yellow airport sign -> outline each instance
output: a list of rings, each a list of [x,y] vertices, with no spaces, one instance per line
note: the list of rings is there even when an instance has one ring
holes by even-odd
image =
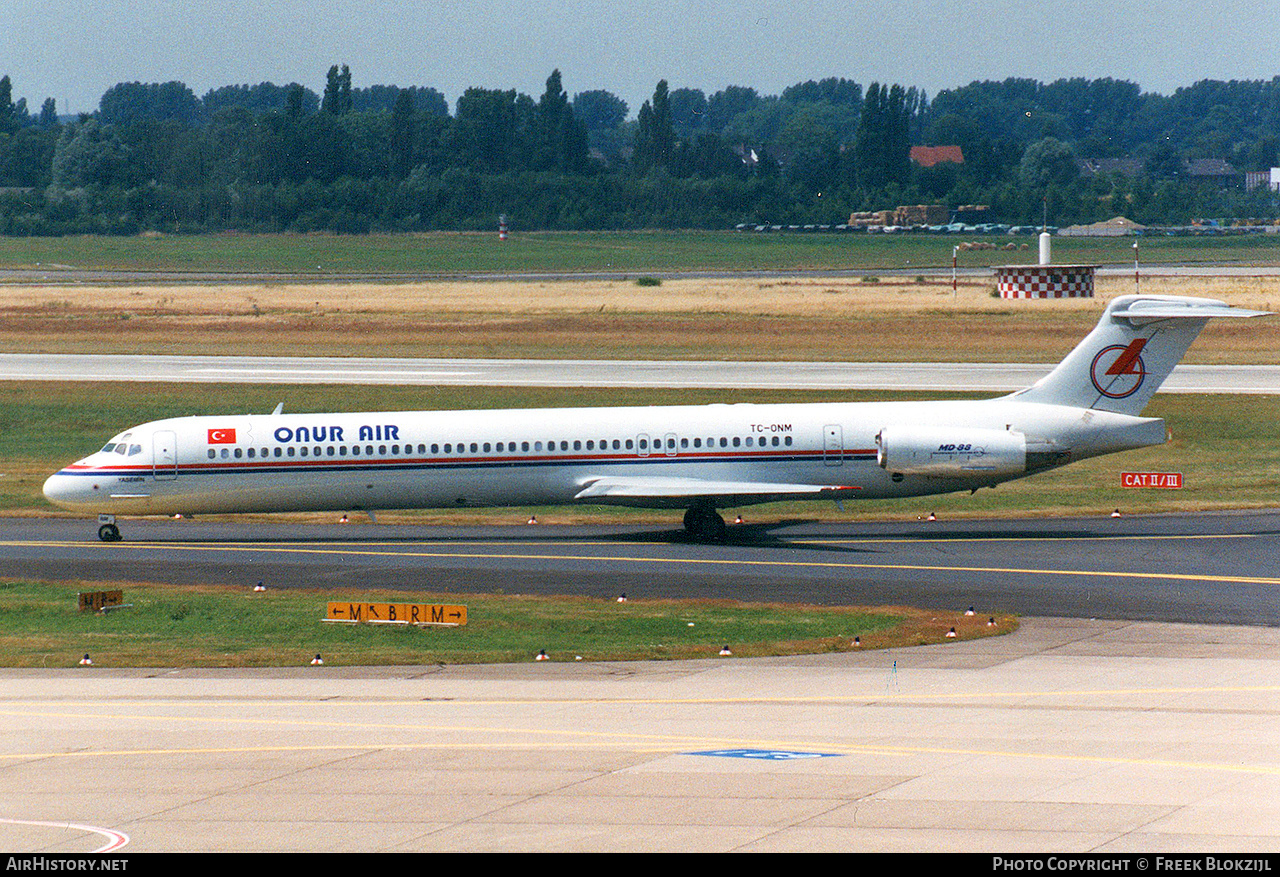
[[[78,605],[80,611],[91,611],[100,612],[110,608],[123,606],[123,590],[106,590],[105,591],[83,592],[78,593]]]
[[[467,624],[467,609],[466,605],[393,603],[381,603],[330,601],[328,605],[325,621],[353,623],[378,623],[460,626]]]

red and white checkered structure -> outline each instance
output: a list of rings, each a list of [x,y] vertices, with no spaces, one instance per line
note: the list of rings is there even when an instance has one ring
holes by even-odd
[[[1018,266],[996,266],[998,290],[1001,297],[1006,299],[1029,298],[1041,299],[1056,298],[1092,298],[1094,294],[1094,275],[1097,265],[1018,265]]]

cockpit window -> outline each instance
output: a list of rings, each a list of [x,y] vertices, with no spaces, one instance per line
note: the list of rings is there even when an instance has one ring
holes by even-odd
[[[125,455],[128,449],[127,443],[121,442],[116,446],[115,453],[121,455]]]
[[[128,450],[128,456],[133,456],[141,453],[142,449],[141,444],[130,444]]]
[[[101,449],[100,453],[110,453],[115,449],[116,445],[114,442],[109,442]]]

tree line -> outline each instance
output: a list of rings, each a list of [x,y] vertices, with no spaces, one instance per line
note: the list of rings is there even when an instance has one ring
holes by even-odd
[[[1268,81],[1198,82],[1167,96],[1144,92],[1134,82],[1106,79],[982,81],[928,95],[911,86],[834,78],[798,83],[773,96],[735,85],[710,94],[661,82],[633,116],[625,101],[603,89],[569,95],[555,70],[538,99],[512,90],[468,88],[453,106],[433,87],[355,86],[348,66],[332,66],[321,94],[297,83],[222,86],[198,97],[183,82],[116,84],[103,93],[96,113],[61,118],[51,97],[34,114],[6,76],[0,79],[0,233],[11,235],[90,233],[331,230],[339,232],[492,229],[502,213],[519,229],[711,228],[750,224],[839,224],[853,212],[917,203],[987,204],[992,222],[1065,224],[1123,216],[1148,224],[1182,224],[1195,217],[1276,217],[1277,197],[1266,187],[1246,191],[1239,174],[1196,177],[1196,159],[1213,159],[1239,173],[1280,166],[1280,77]],[[965,161],[922,167],[908,157],[913,145],[960,145]]]

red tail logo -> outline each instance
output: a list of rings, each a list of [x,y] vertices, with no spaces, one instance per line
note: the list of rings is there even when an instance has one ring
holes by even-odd
[[[1139,355],[1147,342],[1146,338],[1138,338],[1129,344],[1105,372],[1106,376],[1129,375],[1140,375],[1145,374]]]
[[[1096,355],[1091,366],[1091,379],[1094,387],[1100,394],[1113,399],[1127,398],[1140,388],[1146,377],[1145,363],[1140,355],[1148,339],[1139,337],[1126,346],[1112,345],[1105,348]]]

